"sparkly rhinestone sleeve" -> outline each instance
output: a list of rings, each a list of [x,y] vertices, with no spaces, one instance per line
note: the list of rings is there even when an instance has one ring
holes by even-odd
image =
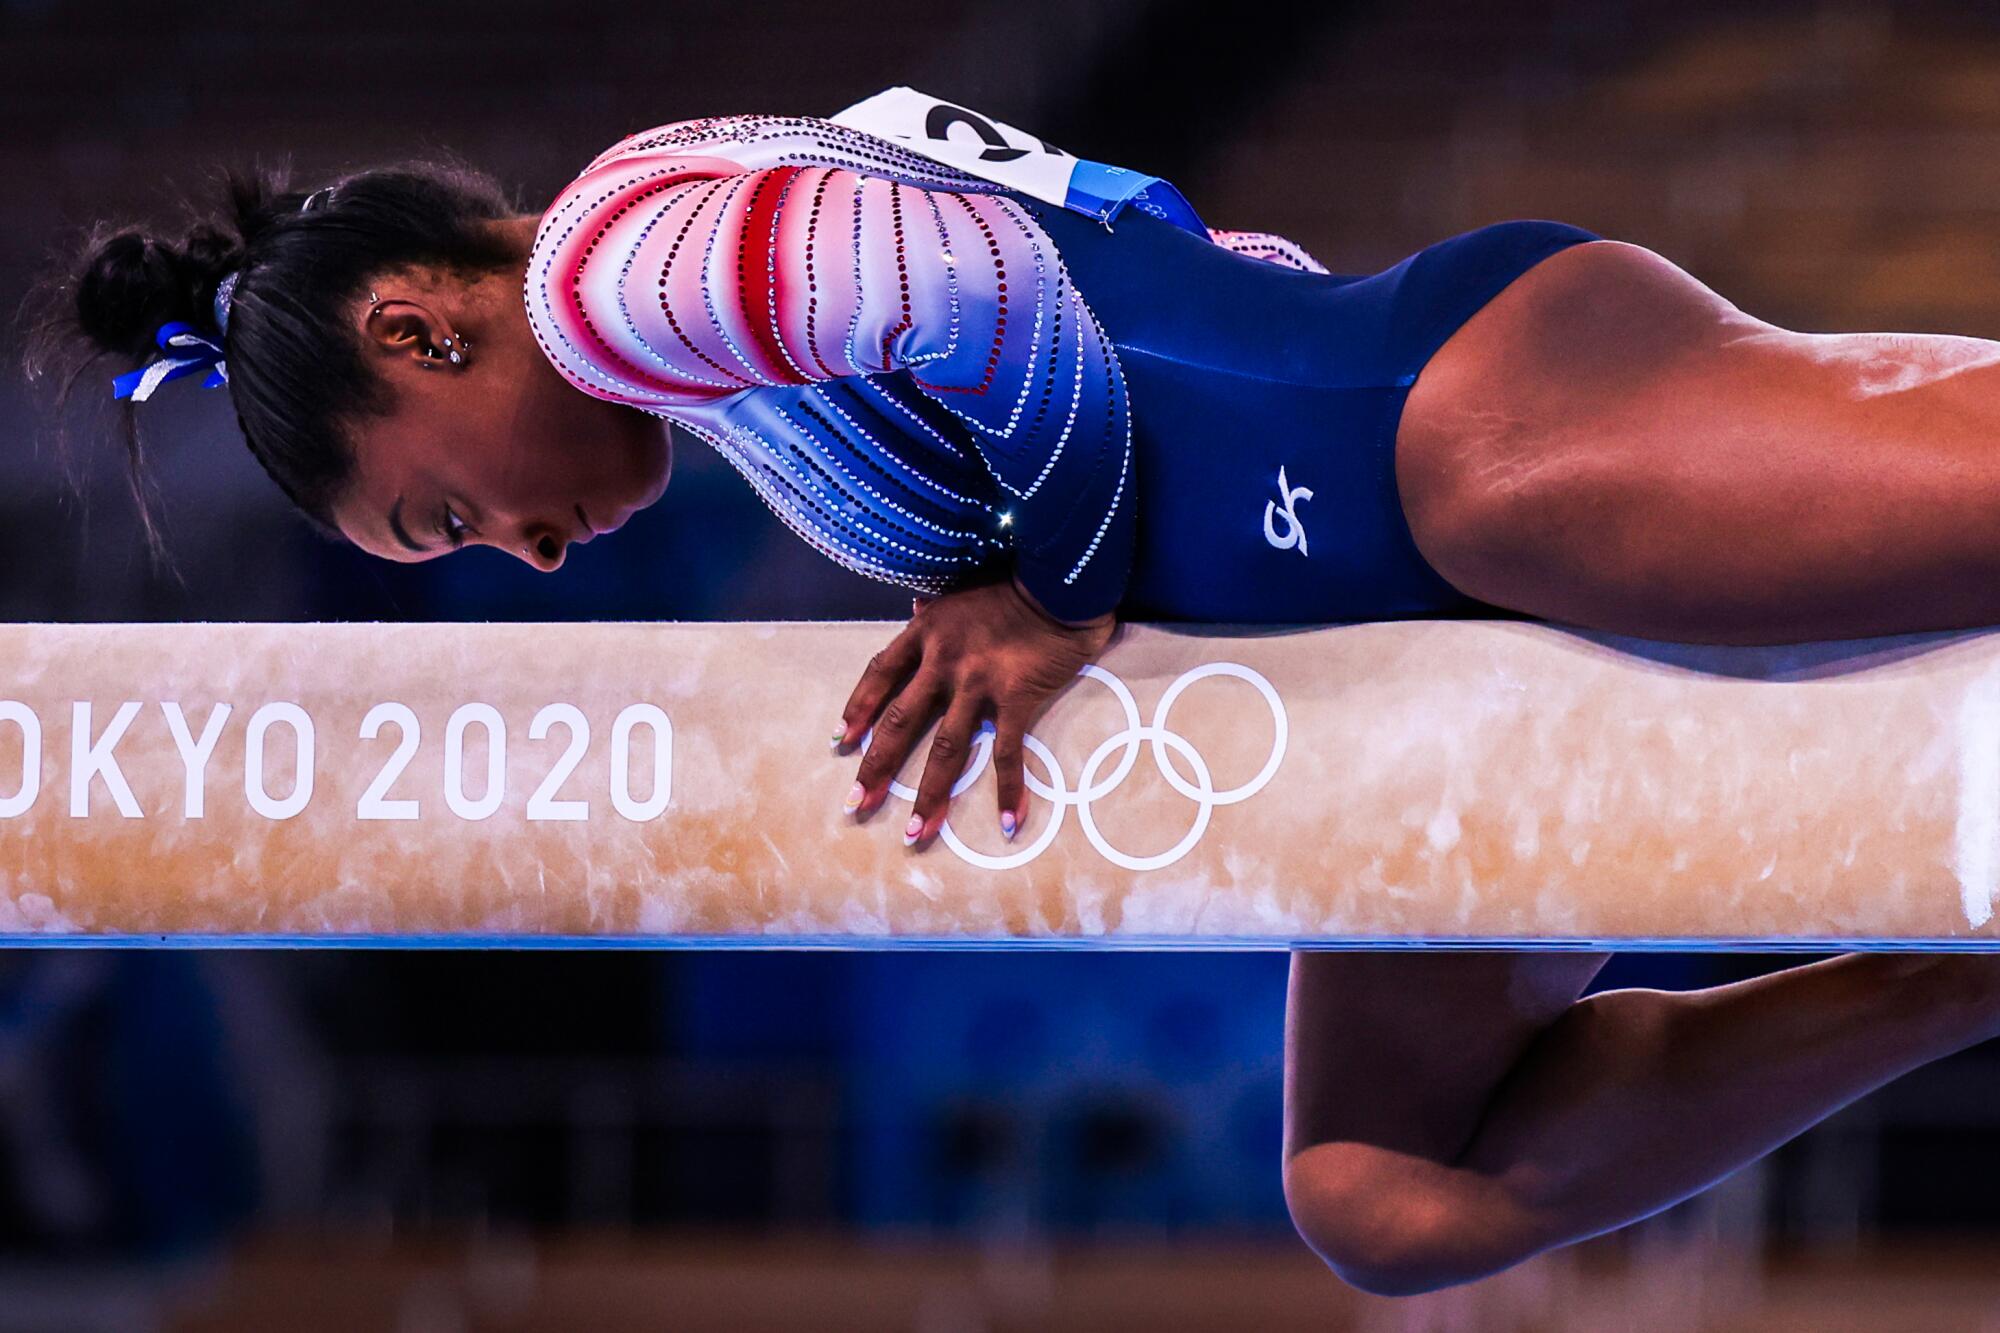
[[[1303,271],[1324,274],[1329,272],[1301,246],[1286,238],[1271,233],[1209,228],[1209,236],[1215,243],[1234,252]]]
[[[587,242],[556,262],[549,303],[563,342],[588,354],[571,378],[592,393],[652,409],[727,407],[745,395],[796,393],[797,385],[905,371],[916,388],[959,420],[998,487],[997,534],[1013,548],[1014,573],[1058,619],[1084,620],[1116,607],[1128,576],[1134,534],[1131,417],[1116,353],[1070,280],[1051,238],[1025,209],[998,191],[935,189],[845,167],[797,163],[690,178],[644,181],[640,170],[604,193]]]

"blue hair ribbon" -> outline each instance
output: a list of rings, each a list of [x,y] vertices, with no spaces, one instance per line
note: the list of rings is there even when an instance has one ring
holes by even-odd
[[[224,350],[220,342],[204,336],[187,322],[173,321],[161,325],[154,340],[164,355],[141,368],[116,377],[113,381],[115,399],[130,398],[136,401],[145,401],[161,384],[206,369],[210,372],[202,384],[206,389],[227,385],[228,376]]]

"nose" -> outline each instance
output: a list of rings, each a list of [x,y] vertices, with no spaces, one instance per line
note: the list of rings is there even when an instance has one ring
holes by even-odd
[[[524,539],[518,550],[522,559],[541,572],[552,573],[561,568],[569,542],[566,534],[546,524],[535,524],[523,533]]]

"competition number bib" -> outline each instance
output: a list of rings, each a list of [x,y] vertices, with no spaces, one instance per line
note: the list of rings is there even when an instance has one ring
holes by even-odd
[[[1208,231],[1184,196],[1164,179],[1080,158],[1010,125],[906,86],[894,86],[854,104],[829,118],[833,121],[891,141],[942,164],[1108,223],[1128,204],[1208,239]]]

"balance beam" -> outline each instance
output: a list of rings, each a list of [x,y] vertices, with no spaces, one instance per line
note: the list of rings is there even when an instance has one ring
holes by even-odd
[[[864,663],[899,627],[882,621],[741,623],[0,625],[0,941],[11,943],[284,944],[1251,947],[2000,948],[2000,634],[1937,635],[1769,649],[1688,648],[1513,622],[1410,622],[1267,630],[1134,624],[1045,711],[1029,744],[1029,819],[1013,844],[998,833],[988,744],[979,745],[944,838],[921,850],[901,845],[911,787],[862,825],[840,811],[859,757],[830,755],[826,739]],[[899,780],[914,784],[925,756],[920,745]]]

